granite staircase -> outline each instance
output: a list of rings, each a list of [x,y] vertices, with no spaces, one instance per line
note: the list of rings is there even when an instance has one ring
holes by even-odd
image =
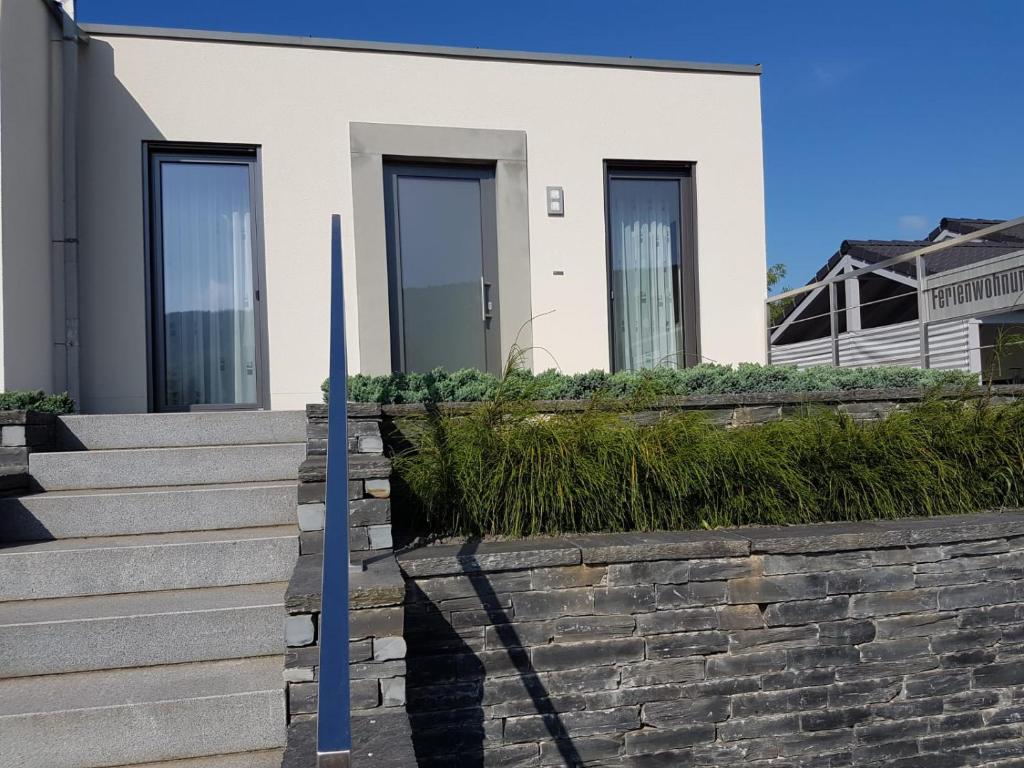
[[[31,453],[28,469],[37,492],[0,499],[0,765],[24,768],[100,768],[111,766],[190,768],[278,768],[285,740],[284,644],[284,595],[298,552],[295,512],[297,470],[305,455],[305,418],[303,412],[223,412],[60,417],[55,426],[55,451]]]

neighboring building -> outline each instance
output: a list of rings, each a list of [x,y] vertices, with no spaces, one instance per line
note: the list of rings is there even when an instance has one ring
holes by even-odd
[[[296,408],[316,399],[328,368],[329,215],[342,214],[351,369],[366,373],[468,366],[497,370],[514,341],[533,348],[533,366],[579,370],[764,360],[765,250],[759,68],[187,31],[74,25],[46,0],[0,0],[0,174],[2,314],[0,388],[68,389],[91,412],[170,410],[199,406]]]
[[[838,347],[841,366],[920,365],[920,333],[918,321],[918,283],[915,263],[907,261],[841,282],[837,290]],[[1024,310],[932,323],[929,332],[929,368],[959,369],[988,374],[996,382],[1019,383],[1024,375],[1024,353],[1018,345],[1004,345],[997,362],[993,356],[1000,336],[1024,334]],[[771,362],[804,366],[832,363],[831,326],[828,291],[819,289],[801,296],[773,325],[771,336]],[[960,237],[1002,222],[998,220],[944,218],[924,241],[844,241],[839,249],[808,283],[808,285],[955,237]],[[925,259],[928,276],[1024,252],[1024,239],[1017,228],[950,247]]]

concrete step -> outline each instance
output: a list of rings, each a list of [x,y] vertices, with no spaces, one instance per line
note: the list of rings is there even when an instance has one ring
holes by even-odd
[[[62,450],[88,450],[287,443],[305,442],[306,438],[306,420],[304,411],[225,411],[186,413],[89,415],[68,415],[59,417],[56,429],[57,446]]]
[[[43,490],[103,489],[296,480],[299,465],[305,457],[305,443],[279,443],[245,445],[76,451],[29,454],[29,471],[35,483]]]
[[[285,703],[281,677],[282,657],[272,657],[0,680],[0,765],[24,768],[99,768],[276,749],[285,745]]]
[[[228,530],[72,539],[18,544],[0,548],[0,601],[38,599],[212,587],[288,581],[298,553],[297,532],[294,525],[277,526]]]
[[[284,646],[283,624],[285,583],[254,585],[0,603],[0,661],[0,678],[250,657],[279,654]]]
[[[89,490],[55,491],[17,497],[0,498],[0,541],[24,541],[266,526],[294,523],[297,485],[292,481],[272,482],[111,490]]]
[[[136,764],[118,768],[281,768],[284,750],[278,749],[255,752],[249,752],[196,758],[155,763]]]

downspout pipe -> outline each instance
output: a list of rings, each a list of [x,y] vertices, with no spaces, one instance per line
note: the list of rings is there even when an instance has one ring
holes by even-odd
[[[54,190],[59,190],[52,219],[53,274],[52,278],[53,326],[53,391],[66,391],[74,401],[76,410],[80,407],[78,225],[77,158],[78,74],[78,45],[82,37],[77,24],[59,3],[52,3],[51,8],[60,27],[60,71],[61,77],[59,95],[54,101],[53,129],[57,135],[54,142]]]
[[[65,317],[66,385],[67,392],[76,404],[76,409],[80,408],[79,325],[78,212],[77,161],[78,67],[78,51],[79,37],[77,24],[66,12],[62,16],[62,71],[64,94],[63,125],[63,201],[64,235],[64,295]]]

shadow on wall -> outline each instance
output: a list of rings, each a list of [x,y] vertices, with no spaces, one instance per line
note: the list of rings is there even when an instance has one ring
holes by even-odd
[[[148,351],[149,335],[147,267],[144,236],[145,204],[143,143],[167,140],[117,75],[114,48],[108,43],[95,37],[80,48],[79,65],[79,286],[81,407],[84,412],[148,411]],[[171,139],[195,139],[191,136]]]
[[[59,244],[52,242],[55,234],[50,209],[54,199],[52,182],[49,102],[52,89],[59,84],[60,69],[49,62],[56,26],[42,2],[3,2],[0,17],[0,87],[2,93],[2,131],[3,231],[3,248],[0,254],[0,312],[4,320],[0,357],[0,389],[53,389],[55,355],[50,357],[56,331],[51,314],[51,283],[60,264]]]
[[[405,632],[408,645],[408,690],[407,707],[416,755],[422,766],[448,765],[481,768],[485,765],[484,753],[502,747],[502,716],[539,715],[565,766],[579,766],[584,763],[569,735],[543,678],[534,670],[528,649],[523,646],[509,614],[511,603],[508,594],[501,594],[501,577],[529,578],[529,572],[488,576],[473,571],[476,542],[470,542],[459,552],[459,560],[465,564],[463,575],[437,581],[449,583],[447,588],[428,596],[411,580],[407,582]],[[498,707],[500,712],[486,714],[484,707]]]

